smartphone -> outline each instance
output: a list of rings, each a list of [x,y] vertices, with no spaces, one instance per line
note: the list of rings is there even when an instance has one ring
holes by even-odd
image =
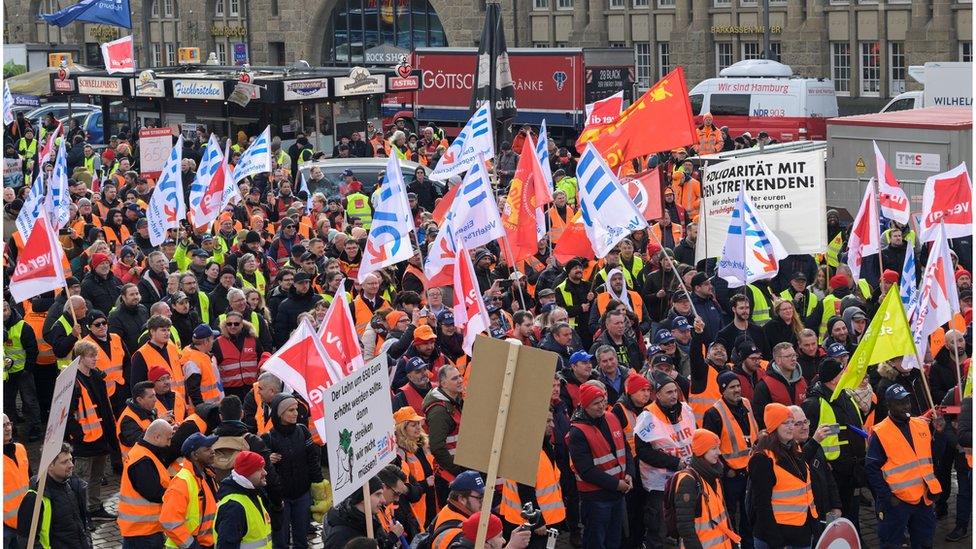
[[[513,280],[509,279],[502,279],[498,281],[499,283],[499,287],[503,289],[508,289],[512,288]]]

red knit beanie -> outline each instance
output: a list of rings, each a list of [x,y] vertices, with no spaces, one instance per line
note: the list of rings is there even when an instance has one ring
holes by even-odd
[[[632,395],[643,389],[650,389],[652,384],[643,376],[633,372],[626,380],[625,385],[625,390],[628,395]]]
[[[249,451],[240,451],[236,457],[233,470],[242,476],[247,477],[264,467],[265,461],[263,457],[257,453]]]
[[[461,527],[464,537],[470,541],[476,541],[478,528],[478,524],[480,520],[480,511],[470,516],[462,523]],[[500,535],[503,529],[501,519],[492,513],[488,520],[486,540],[492,539]]]
[[[606,392],[598,386],[590,384],[585,384],[580,386],[579,393],[580,400],[582,407],[586,408],[596,400],[601,397],[606,397]]]
[[[844,275],[838,274],[834,274],[829,280],[829,286],[831,290],[848,286],[848,279]]]

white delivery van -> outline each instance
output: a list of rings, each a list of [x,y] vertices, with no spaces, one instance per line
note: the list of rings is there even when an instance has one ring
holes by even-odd
[[[927,107],[953,107],[972,108],[972,62],[929,62],[922,66],[909,66],[908,75],[924,85],[924,91],[910,91],[899,94],[886,104],[880,112],[890,112],[904,110],[919,109]]]
[[[779,141],[822,140],[826,138],[826,118],[838,116],[836,93],[831,80],[795,77],[789,66],[770,60],[746,60],[734,64],[722,70],[719,77],[705,80],[694,87],[689,94],[693,112],[699,123],[704,113],[712,113],[716,126],[728,126],[731,136],[737,136],[748,130],[754,139],[759,131],[766,131],[770,137]]]

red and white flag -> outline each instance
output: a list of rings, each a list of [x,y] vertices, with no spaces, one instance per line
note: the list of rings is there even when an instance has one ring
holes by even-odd
[[[878,211],[875,196],[875,180],[873,177],[868,183],[862,202],[851,229],[848,248],[848,263],[855,281],[859,279],[860,272],[864,257],[879,253],[880,243]]]
[[[462,347],[466,354],[471,355],[474,341],[478,334],[488,329],[490,322],[489,316],[480,291],[469,254],[463,245],[459,243],[455,255],[455,263],[453,287],[454,291],[454,306],[453,310],[456,326],[464,332]]]
[[[922,242],[930,242],[937,238],[939,222],[945,223],[945,233],[949,239],[973,235],[972,184],[965,163],[963,163],[949,171],[929,177],[926,182],[924,191],[921,230]]]
[[[9,290],[15,302],[19,303],[44,293],[66,286],[62,260],[63,250],[46,216],[41,214],[36,220],[23,250],[18,256],[16,267],[9,283]]]
[[[194,227],[198,228],[207,226],[218,217],[222,210],[225,189],[227,185],[234,185],[227,176],[224,157],[220,149],[216,134],[212,133],[202,157],[189,193],[189,211]]]
[[[330,359],[340,365],[341,369],[340,379],[363,366],[364,362],[354,321],[345,298],[345,280],[339,286],[318,332],[319,339],[326,353]]]
[[[585,126],[596,125],[602,125],[612,123],[622,112],[624,99],[622,90],[610,96],[585,105],[585,109],[586,121]]]
[[[567,226],[553,249],[553,254],[560,263],[564,264],[576,257],[582,257],[588,259],[595,259],[596,256],[591,243],[586,233],[586,229],[582,220],[581,211],[577,211],[571,221]]]
[[[135,69],[135,61],[133,37],[134,36],[130,35],[114,41],[102,44],[101,49],[105,64],[106,70],[110,75],[117,72],[134,73]]]
[[[663,215],[660,180],[660,170],[653,168],[646,171],[622,178],[620,182],[644,217],[648,221],[660,219]]]
[[[325,439],[324,405],[325,391],[336,382],[343,377],[341,366],[328,356],[313,326],[305,319],[298,326],[284,345],[262,365],[262,370],[272,373],[304,398],[309,404],[311,421],[324,441]]]
[[[905,365],[919,367],[919,358],[924,357],[928,344],[928,338],[936,329],[950,321],[955,312],[959,310],[958,291],[956,286],[948,239],[944,225],[940,223],[934,230],[936,236],[920,285],[915,318],[912,327],[913,337],[919,357],[905,356]]]
[[[99,193],[101,190],[101,183],[98,175],[94,173],[91,185],[91,193]]]
[[[879,204],[881,215],[889,219],[894,220],[903,225],[909,223],[910,213],[910,203],[906,194],[895,177],[891,168],[887,163],[876,143],[872,141],[875,154],[877,179],[879,186]]]

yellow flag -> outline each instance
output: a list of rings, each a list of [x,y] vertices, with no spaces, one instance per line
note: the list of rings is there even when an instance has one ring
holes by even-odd
[[[879,309],[872,320],[861,341],[850,360],[831,396],[833,402],[844,388],[856,388],[860,385],[867,371],[867,367],[872,364],[877,364],[895,357],[917,354],[908,321],[900,298],[898,285],[894,284],[888,291]]]
[[[841,232],[840,231],[828,245],[826,254],[828,266],[836,268],[839,264],[839,254],[843,246],[843,237]]]

